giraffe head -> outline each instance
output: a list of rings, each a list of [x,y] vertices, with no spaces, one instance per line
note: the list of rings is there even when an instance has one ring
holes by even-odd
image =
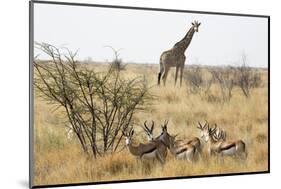
[[[200,31],[198,29],[201,24],[201,23],[195,20],[193,23],[192,21],[192,25],[195,32],[196,32]]]

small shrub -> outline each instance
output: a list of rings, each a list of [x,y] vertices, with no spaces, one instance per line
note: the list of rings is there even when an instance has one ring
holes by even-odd
[[[229,102],[232,96],[232,92],[234,85],[234,73],[235,73],[231,67],[227,67],[219,69],[214,69],[210,71],[212,75],[213,79],[213,81],[217,83],[219,85],[221,97],[223,102]]]
[[[180,100],[180,98],[173,93],[170,93],[164,96],[166,97],[164,98],[169,104],[179,102]]]
[[[126,66],[127,65],[123,64],[122,59],[119,58],[119,51],[123,49],[120,49],[116,50],[116,49],[110,46],[104,46],[109,48],[113,51],[114,55],[114,58],[110,64],[111,68],[115,69],[119,71],[124,70]]]
[[[190,92],[194,94],[201,92],[203,83],[203,78],[202,69],[200,67],[197,67],[189,69],[184,73],[186,83],[189,91]]]
[[[261,74],[256,71],[248,66],[247,63],[247,58],[245,54],[243,54],[242,57],[242,65],[238,67],[235,68],[235,74],[236,78],[235,85],[237,85],[242,91],[245,97],[250,97],[251,90],[260,86],[261,86],[262,83]]]
[[[266,142],[267,138],[267,136],[265,134],[261,133],[259,133],[258,135],[257,133],[256,140],[258,143],[262,143]]]

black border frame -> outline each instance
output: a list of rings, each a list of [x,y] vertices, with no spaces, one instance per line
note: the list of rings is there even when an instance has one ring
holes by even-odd
[[[233,176],[246,175],[259,174],[263,174],[270,173],[270,16],[268,15],[243,14],[237,13],[211,12],[205,11],[181,10],[177,9],[150,8],[146,7],[135,7],[127,6],[107,5],[95,4],[81,3],[59,2],[54,1],[50,1],[30,0],[29,3],[29,188],[47,188],[52,187],[75,186],[92,185],[103,184],[124,183],[135,182],[152,181],[156,181],[178,179],[202,178],[211,177]],[[170,177],[155,178],[143,179],[117,180],[113,181],[84,182],[78,183],[41,185],[33,185],[33,179],[34,173],[33,169],[34,157],[34,151],[33,146],[34,142],[33,138],[34,134],[33,127],[34,126],[33,119],[34,112],[33,110],[34,106],[33,89],[33,66],[34,44],[34,4],[51,4],[55,5],[78,6],[94,7],[123,9],[138,10],[154,11],[171,12],[190,13],[199,14],[218,15],[229,16],[252,17],[266,18],[268,22],[268,142],[268,170],[264,171],[251,172],[231,173],[216,174],[206,175],[194,175],[190,176]]]

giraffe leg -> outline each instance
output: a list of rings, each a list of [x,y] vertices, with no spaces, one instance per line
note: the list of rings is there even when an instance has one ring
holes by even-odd
[[[174,86],[176,86],[176,85],[178,74],[179,67],[177,65],[176,67],[175,80]]]
[[[164,71],[163,78],[162,76],[164,87],[166,85],[166,81],[169,69],[169,68],[166,67]]]
[[[160,72],[158,74],[158,85],[160,85],[160,83],[161,75],[162,75],[164,71],[164,67],[162,63],[160,61]]]
[[[181,66],[180,71],[180,88],[182,85],[182,79],[184,66],[185,65]]]

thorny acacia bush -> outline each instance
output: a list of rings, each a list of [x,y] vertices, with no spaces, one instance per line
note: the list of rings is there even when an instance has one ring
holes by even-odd
[[[60,49],[48,44],[42,43],[36,43],[36,47],[50,57],[47,61],[41,61],[35,58],[34,63],[34,85],[38,95],[49,103],[57,107],[63,109],[74,133],[79,141],[84,152],[94,157],[101,156],[108,152],[113,153],[117,151],[121,140],[123,136],[122,129],[126,130],[129,126],[133,125],[134,119],[134,115],[137,111],[141,111],[145,109],[144,105],[151,97],[148,91],[148,87],[145,78],[138,77],[131,79],[122,78],[119,71],[110,67],[106,72],[98,73],[78,63],[75,59],[76,53],[72,53],[67,49]]]
[[[188,87],[188,92],[193,93],[191,94],[196,94],[201,92],[202,91],[204,86],[203,87],[204,82],[202,69],[198,66],[198,67],[191,68],[186,70],[184,75],[186,83]]]

